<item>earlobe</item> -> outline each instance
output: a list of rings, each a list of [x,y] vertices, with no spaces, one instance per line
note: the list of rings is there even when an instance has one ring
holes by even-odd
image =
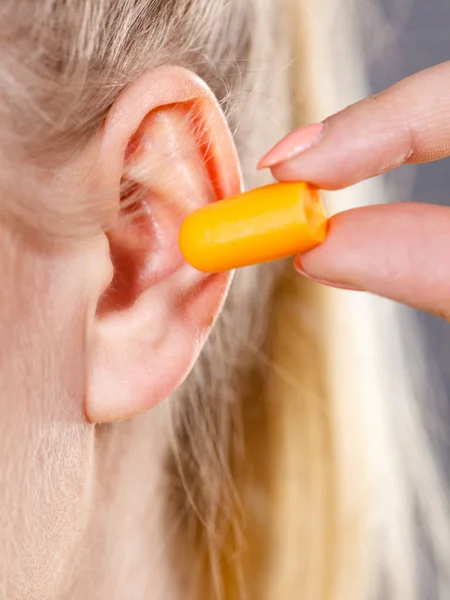
[[[114,271],[112,284],[100,300],[89,346],[86,403],[86,414],[91,421],[108,421],[126,418],[146,410],[169,395],[184,379],[195,361],[222,306],[230,280],[230,274],[205,275],[191,268],[182,260],[177,243],[179,226],[186,215],[199,206],[240,192],[241,180],[234,146],[224,118],[213,95],[197,77],[184,69],[168,68],[150,73],[127,90],[112,111],[104,126],[100,167],[105,173],[104,186],[115,182],[119,196],[121,182],[126,181],[138,201],[133,201],[134,213],[120,220],[108,235]],[[128,203],[129,197],[122,197],[122,203]]]

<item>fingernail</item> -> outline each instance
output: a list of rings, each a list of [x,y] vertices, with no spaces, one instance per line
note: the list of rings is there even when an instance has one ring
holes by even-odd
[[[326,127],[326,123],[313,123],[294,131],[283,139],[260,160],[257,166],[258,170],[274,166],[297,156],[318,143],[323,137]]]
[[[313,276],[304,269],[299,256],[297,256],[294,262],[294,266],[297,272],[306,278],[317,283],[331,287],[345,290],[356,291],[363,291],[361,289],[342,282],[337,282],[325,279],[317,278]]]

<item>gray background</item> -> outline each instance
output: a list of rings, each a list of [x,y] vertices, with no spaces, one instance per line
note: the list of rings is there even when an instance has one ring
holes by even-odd
[[[372,91],[377,92],[399,80],[419,70],[450,59],[450,0],[378,0],[376,26],[372,15],[367,17],[367,22],[364,26],[367,31],[366,40],[366,51],[369,58],[369,74]],[[414,200],[450,205],[450,161],[446,160],[413,167],[409,166],[403,167],[385,177],[389,186],[393,187],[394,197],[397,201]],[[414,316],[419,322],[422,339],[417,342],[425,344],[430,368],[444,381],[447,399],[450,399],[450,324],[429,315],[417,312]]]
[[[366,13],[363,25],[365,48],[368,59],[371,90],[374,93],[417,71],[450,59],[450,0],[355,0],[365,3]],[[424,388],[418,391],[422,400],[433,445],[437,451],[450,482],[450,323],[429,315],[405,307],[402,311],[405,318],[404,336],[406,344],[421,344],[425,350],[426,364],[423,369],[427,375]],[[415,166],[405,166],[384,177],[396,201],[426,201],[450,206],[450,158],[438,162]],[[419,595],[424,600],[434,600],[437,596],[432,584],[434,568],[428,551],[423,551],[419,565],[422,588]],[[413,381],[416,375],[414,366],[410,375]],[[426,547],[426,539],[422,539],[421,546]],[[419,325],[417,333],[414,321]]]

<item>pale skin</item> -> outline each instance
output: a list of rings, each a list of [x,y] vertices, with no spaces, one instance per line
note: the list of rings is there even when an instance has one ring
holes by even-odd
[[[111,110],[100,133],[77,158],[77,164],[62,169],[59,184],[67,186],[67,200],[87,203],[92,189],[109,200],[112,212],[119,210],[121,177],[126,176],[148,193],[151,213],[142,229],[120,224],[106,235],[98,222],[98,234],[66,245],[46,243],[15,235],[9,220],[0,213],[0,307],[0,400],[2,416],[0,438],[0,595],[9,599],[141,598],[152,589],[152,600],[184,596],[167,564],[149,569],[140,564],[150,539],[162,557],[157,541],[162,542],[158,493],[165,443],[160,408],[151,411],[138,427],[139,438],[121,446],[122,469],[108,479],[102,470],[102,439],[96,424],[120,420],[145,412],[176,390],[193,365],[224,302],[231,274],[204,276],[181,262],[175,240],[180,218],[198,205],[240,192],[241,182],[235,151],[224,118],[211,94],[198,79],[183,69],[165,68],[145,75],[123,93]],[[359,209],[333,217],[328,241],[301,258],[301,266],[310,277],[377,293],[448,317],[450,290],[449,243],[450,209],[421,205],[395,205]],[[407,162],[432,160],[450,155],[450,98],[444,89],[450,70],[446,63],[407,80],[374,99],[366,100],[330,118],[326,134],[316,146],[272,169],[277,180],[309,180],[326,189],[337,189]],[[129,487],[130,473],[149,481],[144,493],[154,499],[152,513],[141,514],[147,499]],[[193,107],[208,150],[208,161],[198,150],[198,128],[192,128],[186,116]],[[160,155],[167,156],[164,172],[141,166],[152,165]],[[158,226],[164,231],[156,246],[154,236],[146,234]]]

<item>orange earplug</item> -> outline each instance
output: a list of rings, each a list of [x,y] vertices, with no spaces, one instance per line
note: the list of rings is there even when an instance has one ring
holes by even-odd
[[[278,183],[250,191],[230,199],[222,200],[208,205],[191,213],[182,224],[179,239],[180,249],[187,262],[200,271],[214,273],[288,257],[304,252],[324,241],[327,231],[327,219],[318,190],[307,183]]]

